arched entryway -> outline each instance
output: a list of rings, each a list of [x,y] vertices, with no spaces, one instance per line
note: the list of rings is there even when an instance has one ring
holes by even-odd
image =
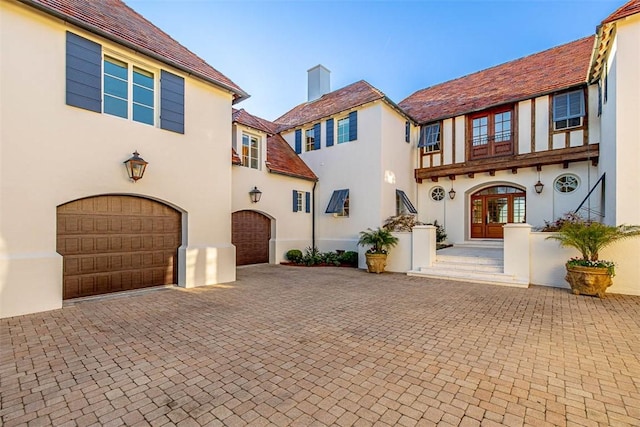
[[[57,252],[63,256],[63,298],[67,299],[168,284],[175,284],[177,280],[177,250],[181,243],[181,213],[168,205],[141,197],[118,195],[105,195],[81,199],[57,207]]]
[[[271,236],[271,220],[267,216],[255,211],[244,210],[232,213],[232,242],[236,247],[236,265],[243,265],[265,263],[269,263],[269,243]]]
[[[471,220],[470,231],[471,238],[499,239],[503,239],[503,226],[507,223],[521,223],[525,222],[526,203],[526,191],[516,187],[504,185],[499,185],[483,189],[471,195],[470,206],[471,211],[470,216]]]

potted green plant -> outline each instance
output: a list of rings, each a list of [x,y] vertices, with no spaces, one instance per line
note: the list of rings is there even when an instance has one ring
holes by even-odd
[[[615,264],[611,261],[599,260],[599,254],[600,250],[618,241],[640,235],[640,226],[632,226],[626,225],[612,226],[577,218],[570,221],[564,222],[556,233],[548,238],[558,240],[561,246],[574,248],[581,252],[581,257],[572,258],[566,262],[567,275],[565,279],[570,285],[573,293],[603,297],[608,287],[612,285],[612,279],[615,274]]]
[[[369,272],[378,274],[383,272],[386,265],[387,254],[389,249],[398,243],[398,238],[392,235],[392,233],[384,228],[379,227],[375,230],[369,228],[365,231],[360,232],[360,238],[357,245],[364,246],[371,246],[365,253],[368,270]]]

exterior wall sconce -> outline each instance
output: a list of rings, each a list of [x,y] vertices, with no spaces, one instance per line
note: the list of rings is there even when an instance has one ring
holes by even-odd
[[[541,194],[543,190],[544,186],[544,185],[539,179],[536,184],[535,183],[534,188],[537,194]]]
[[[456,192],[453,188],[453,185],[451,189],[448,193],[451,200],[453,200],[455,198]]]
[[[255,185],[254,188],[249,193],[250,198],[252,203],[256,203],[260,201],[262,193],[260,190],[259,191]]]
[[[133,154],[133,156],[124,162],[129,178],[135,182],[143,177],[148,162],[141,158],[136,150]]]
[[[534,186],[535,191],[537,194],[541,194],[543,190],[544,186],[544,185],[540,180],[540,176],[541,166],[538,166],[537,168],[538,176],[538,180],[536,184]]]

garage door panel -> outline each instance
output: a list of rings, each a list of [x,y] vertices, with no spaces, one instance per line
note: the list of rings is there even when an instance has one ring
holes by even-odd
[[[57,250],[63,256],[64,298],[94,295],[122,290],[175,283],[177,275],[177,249],[181,242],[181,214],[172,208],[155,201],[131,196],[100,196],[74,202],[58,207],[58,224]]]
[[[236,247],[236,265],[243,265],[261,263],[265,263],[269,261],[269,244],[271,223],[269,218],[257,212],[249,211],[241,211],[232,214],[232,242]]]

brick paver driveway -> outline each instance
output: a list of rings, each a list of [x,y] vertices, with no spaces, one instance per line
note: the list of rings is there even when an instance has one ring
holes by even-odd
[[[573,296],[567,290],[538,287],[519,289],[412,278],[396,274],[374,275],[352,269],[338,268],[312,269],[265,265],[239,269],[236,284],[191,290],[165,289],[136,295],[84,302],[52,312],[2,320],[1,413],[3,425],[195,425],[465,425],[640,425],[640,297],[611,295],[603,299]]]

